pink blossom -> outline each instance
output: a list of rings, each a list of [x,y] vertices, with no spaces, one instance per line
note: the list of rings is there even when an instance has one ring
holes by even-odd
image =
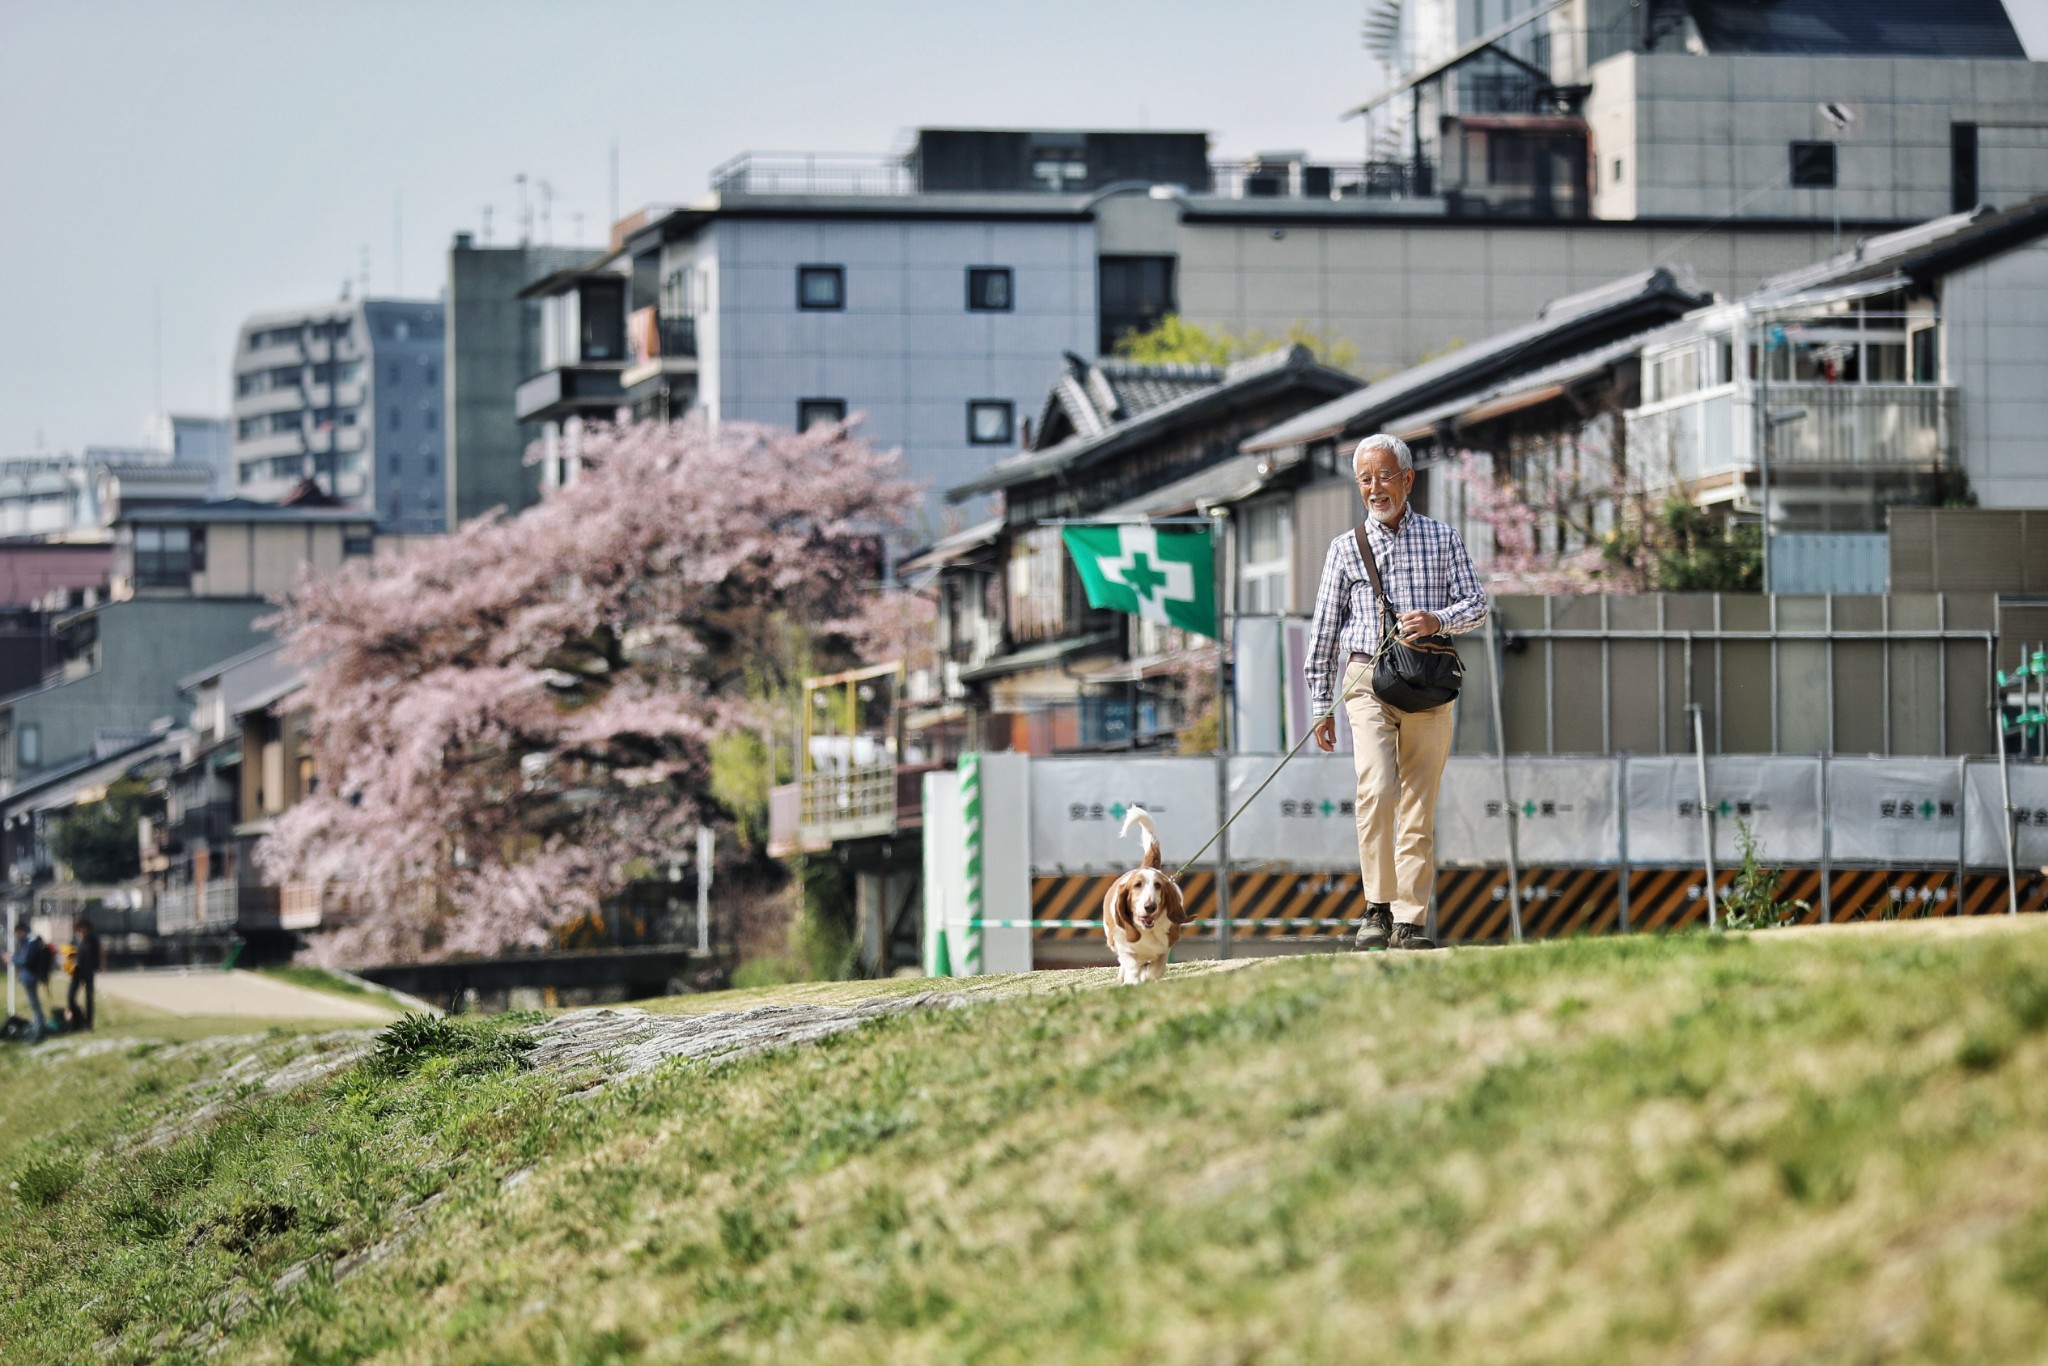
[[[711,739],[721,731],[758,723],[743,684],[793,623],[877,639],[910,608],[871,601],[872,548],[916,499],[895,454],[878,452],[841,424],[805,433],[694,418],[682,422],[587,430],[580,478],[516,518],[491,513],[405,553],[301,581],[277,618],[308,678],[292,705],[304,708],[319,783],[311,795],[277,819],[257,858],[273,879],[347,879],[357,915],[319,947],[327,959],[392,960],[545,946],[564,923],[594,912],[638,864],[665,862],[707,816]]]

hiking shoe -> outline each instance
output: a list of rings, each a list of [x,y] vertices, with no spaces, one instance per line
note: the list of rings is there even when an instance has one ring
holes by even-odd
[[[1425,936],[1422,925],[1403,923],[1393,925],[1390,946],[1393,950],[1432,950],[1436,948],[1435,942]]]
[[[1354,939],[1354,950],[1384,949],[1388,945],[1393,926],[1390,906],[1385,903],[1369,903],[1364,914],[1360,919]]]

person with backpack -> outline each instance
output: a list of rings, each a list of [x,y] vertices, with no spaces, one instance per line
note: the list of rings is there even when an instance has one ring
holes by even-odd
[[[46,942],[32,932],[26,922],[17,922],[11,964],[21,986],[27,996],[32,1016],[31,1043],[38,1042],[48,1030],[41,994],[42,983],[46,981],[54,956]]]
[[[96,1009],[95,992],[96,977],[103,964],[103,952],[99,937],[89,918],[81,916],[75,922],[66,1006],[69,1021],[78,1028],[93,1029]],[[79,1004],[81,993],[85,1002],[81,1013]]]

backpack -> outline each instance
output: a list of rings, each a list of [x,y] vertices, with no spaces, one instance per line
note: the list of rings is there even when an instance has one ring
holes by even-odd
[[[31,946],[28,968],[31,975],[39,980],[47,980],[53,969],[55,961],[55,953],[47,941],[36,939]]]

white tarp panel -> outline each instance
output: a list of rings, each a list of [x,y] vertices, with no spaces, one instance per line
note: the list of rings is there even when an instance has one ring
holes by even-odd
[[[2004,873],[2007,864],[2006,850],[2000,822],[2005,803],[1998,762],[1972,762],[1968,767],[1966,807],[1967,861],[1970,866]],[[2032,764],[2008,764],[2013,809],[2014,863],[2023,876],[2048,864],[2048,767]]]
[[[1759,856],[1769,863],[1820,863],[1822,852],[1819,758],[1739,755],[1707,758],[1707,799],[1715,817],[1715,859],[1720,866],[1731,866],[1739,857],[1739,823],[1746,823],[1758,842]],[[1636,865],[1691,864],[1703,860],[1697,761],[1693,756],[1657,756],[1627,760],[1627,833],[1629,862]]]
[[[939,936],[946,935],[948,964],[955,974],[967,971],[960,960],[967,942],[966,869],[965,835],[957,771],[928,772],[922,777],[923,849],[922,909],[923,965],[927,976],[937,975]]]
[[[1240,617],[1233,620],[1232,674],[1234,679],[1231,746],[1235,754],[1283,754],[1292,738],[1285,735],[1289,673],[1284,637],[1285,618],[1275,617]]]
[[[1618,860],[1619,831],[1614,763],[1603,759],[1525,757],[1509,759],[1508,794],[1518,812],[1517,847],[1521,865],[1610,864]],[[1454,756],[1447,762],[1438,803],[1435,852],[1438,864],[1448,866],[1506,865],[1507,826],[1498,759]]]
[[[1962,773],[1957,761],[1944,759],[1840,758],[1829,760],[1827,778],[1832,835],[1831,856],[1834,863],[1862,863],[1937,867],[1954,865],[1960,856],[1963,814]]]
[[[981,930],[981,973],[1026,972],[1034,968],[1032,931],[1018,923],[1032,919],[1029,848],[1031,841],[1031,790],[1034,786],[1031,760],[1024,754],[996,753],[977,755],[980,791],[981,917],[986,921],[1009,921],[1009,926]],[[966,808],[963,791],[963,830],[972,827],[974,813]],[[962,968],[956,957],[956,971]]]
[[[1229,829],[1229,849],[1233,866],[1267,865],[1321,871],[1349,870],[1358,864],[1354,799],[1357,785],[1352,757],[1305,749],[1284,767]],[[1244,756],[1231,760],[1225,812],[1234,811],[1273,772],[1278,756]]]
[[[1140,845],[1137,833],[1119,837],[1124,809],[1141,805],[1151,814],[1158,829],[1167,866],[1175,869],[1216,831],[1221,822],[1217,801],[1220,776],[1218,761],[1210,757],[1078,757],[1032,760],[1030,775],[1030,868],[1035,875],[1120,871],[1136,866]],[[1213,846],[1199,866],[1215,866]]]

